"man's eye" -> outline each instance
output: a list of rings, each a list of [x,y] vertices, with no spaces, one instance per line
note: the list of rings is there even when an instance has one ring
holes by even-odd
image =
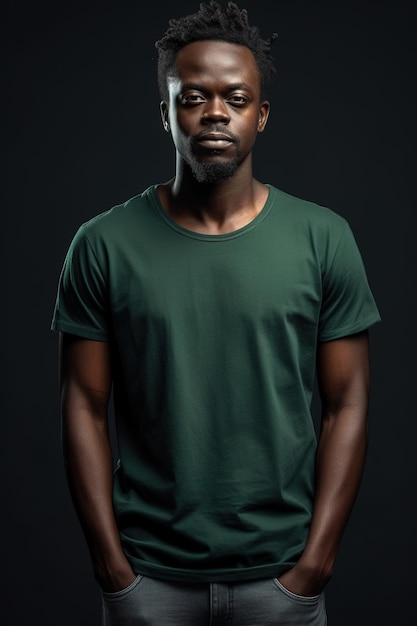
[[[246,104],[247,100],[246,96],[242,95],[234,95],[230,97],[229,96],[228,101],[229,103],[236,106],[242,106]]]
[[[197,104],[204,101],[204,98],[199,94],[186,94],[181,97],[181,103],[184,104]]]

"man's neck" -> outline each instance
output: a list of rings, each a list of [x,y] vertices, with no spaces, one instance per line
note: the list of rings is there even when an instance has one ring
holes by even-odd
[[[235,231],[249,224],[260,212],[264,206],[268,195],[268,188],[252,177],[243,176],[238,171],[231,179],[221,180],[211,183],[199,183],[193,177],[185,176],[176,177],[171,181],[159,187],[159,196],[164,209],[172,219],[185,228],[189,230],[203,234],[223,234]]]

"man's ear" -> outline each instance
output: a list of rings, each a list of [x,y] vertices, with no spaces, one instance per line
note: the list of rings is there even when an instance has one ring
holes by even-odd
[[[168,107],[166,102],[161,100],[160,105],[160,110],[163,126],[166,132],[170,132],[170,128],[168,118]]]
[[[270,109],[270,103],[268,100],[264,100],[266,101],[261,102],[259,110],[258,129],[258,133],[262,133],[265,128],[268,120]]]

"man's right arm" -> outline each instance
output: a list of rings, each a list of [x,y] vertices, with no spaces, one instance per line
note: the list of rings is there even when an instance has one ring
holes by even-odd
[[[73,502],[85,536],[90,553],[96,579],[104,591],[113,592],[127,587],[136,576],[123,552],[112,504],[113,462],[108,427],[108,406],[112,384],[111,365],[109,347],[106,342],[88,340],[68,334],[60,334],[60,379],[63,449],[68,482]]]

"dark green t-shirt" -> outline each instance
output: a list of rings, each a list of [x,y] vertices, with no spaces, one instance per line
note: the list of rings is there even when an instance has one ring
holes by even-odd
[[[114,401],[120,459],[115,473],[114,505],[124,549],[136,573],[175,580],[212,581],[245,580],[278,575],[296,563],[304,548],[312,511],[316,441],[310,407],[313,390],[317,342],[333,340],[365,329],[380,319],[354,238],[345,220],[330,210],[293,197],[272,187],[263,210],[250,224],[227,235],[201,235],[185,229],[166,216],[154,186],[143,193],[89,221],[80,228],[69,249],[62,272],[52,328],[111,344],[114,364]]]

